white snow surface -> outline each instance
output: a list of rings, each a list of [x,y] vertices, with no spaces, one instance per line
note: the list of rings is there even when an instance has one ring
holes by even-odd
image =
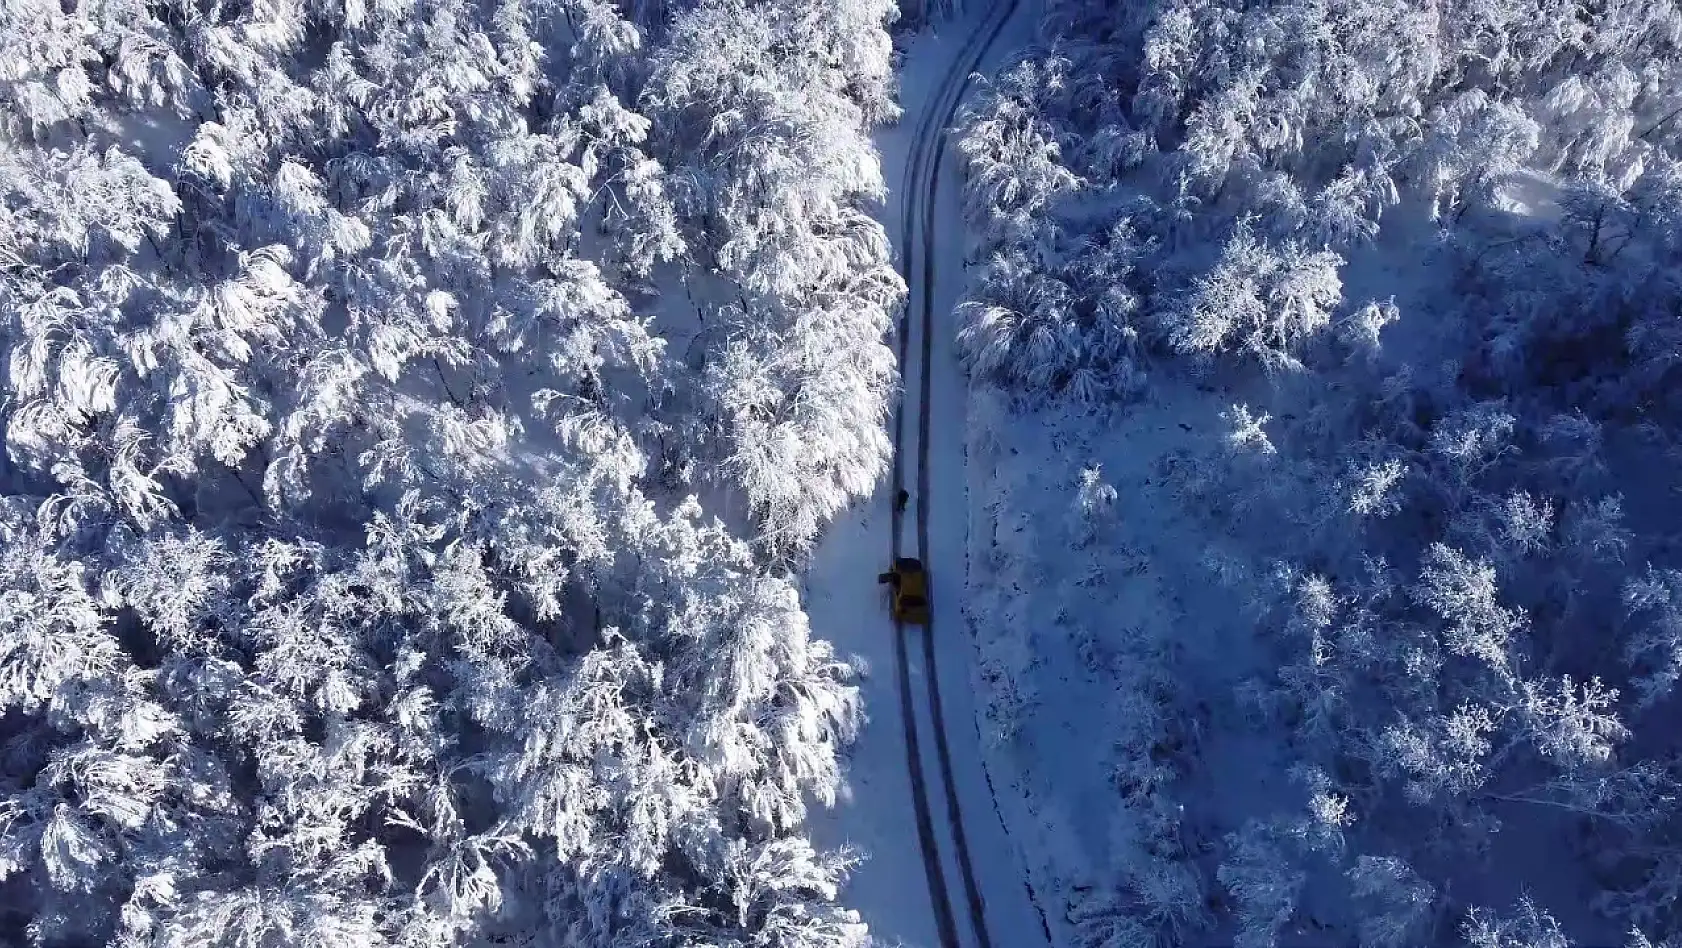
[[[1070,914],[1085,895],[1126,888],[1124,864],[1142,836],[1145,817],[1124,807],[1112,776],[1130,738],[1151,731],[1165,696],[1141,685],[1154,676],[1127,672],[1166,667],[1184,691],[1229,690],[1233,682],[1208,679],[1254,666],[1238,603],[1214,582],[1203,557],[1223,548],[1223,537],[1189,514],[1179,488],[1185,469],[1219,442],[1221,399],[1191,386],[1154,379],[1150,396],[1111,415],[1085,415],[1058,407],[1012,415],[979,390],[973,397],[967,442],[972,519],[967,619],[989,674],[980,696],[988,759],[998,797],[1057,945],[1078,944]],[[1216,812],[1222,825],[1187,827],[1187,838],[1218,836],[1279,805],[1281,789],[1266,781],[1283,768],[1258,766],[1260,747],[1232,746],[1218,757],[1227,767],[1208,774],[1201,787],[1170,786],[1172,797],[1210,801],[1187,818]],[[1082,470],[1094,465],[1117,492],[1113,521],[1096,543],[1082,545],[1070,522]]]
[[[929,564],[935,626],[935,662],[958,803],[992,948],[1036,948],[1047,944],[1044,927],[1029,892],[1020,848],[1005,829],[985,770],[980,735],[977,652],[964,615],[970,512],[965,465],[967,386],[956,354],[954,309],[964,288],[961,166],[950,146],[942,159],[936,202],[934,329],[931,351],[930,498],[917,497],[918,320],[912,319],[911,365],[902,366],[905,420],[901,450],[906,488],[912,493],[903,525],[904,550],[914,554],[916,505],[929,503]],[[837,518],[815,552],[806,580],[807,606],[814,632],[867,666],[862,688],[868,721],[852,753],[841,798],[835,810],[813,815],[812,832],[818,845],[852,847],[863,858],[841,900],[860,912],[880,946],[941,948],[918,836],[895,667],[895,629],[875,577],[889,562],[892,486],[884,479],[873,497]],[[881,217],[899,252],[909,155],[921,118],[967,39],[985,23],[990,5],[971,1],[970,10],[909,42],[901,84],[902,121],[877,136],[890,195]],[[969,923],[962,877],[947,823],[948,806],[934,746],[920,627],[907,627],[908,654],[922,766],[951,909],[961,946],[977,948],[983,944]],[[1023,0],[977,67],[983,74],[1030,39],[1036,4]],[[912,273],[911,300],[920,298],[920,273]]]

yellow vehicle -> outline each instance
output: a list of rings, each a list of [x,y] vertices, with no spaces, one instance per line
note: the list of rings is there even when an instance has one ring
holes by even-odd
[[[898,621],[910,624],[928,625],[929,619],[928,585],[926,572],[921,561],[915,558],[904,557],[895,559],[892,570],[878,575],[878,582],[890,586],[890,610],[894,618]]]

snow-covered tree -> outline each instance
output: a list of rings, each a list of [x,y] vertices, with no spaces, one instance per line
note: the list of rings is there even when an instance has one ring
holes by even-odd
[[[1332,310],[1342,299],[1338,256],[1328,252],[1306,252],[1294,245],[1271,247],[1256,237],[1249,222],[1241,222],[1222,248],[1220,260],[1207,274],[1197,278],[1183,299],[1157,313],[1159,330],[1172,350],[1188,354],[1210,354],[1235,351],[1271,370],[1300,365],[1300,350],[1330,324]]]

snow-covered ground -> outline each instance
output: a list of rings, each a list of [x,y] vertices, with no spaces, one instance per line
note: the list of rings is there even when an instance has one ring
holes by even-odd
[[[934,746],[922,628],[906,629],[918,746],[950,909],[961,946],[1023,948],[1046,944],[1044,930],[1025,882],[1021,853],[1001,822],[984,766],[979,736],[974,642],[962,620],[970,506],[966,491],[964,431],[967,392],[955,351],[952,312],[963,288],[960,168],[949,149],[944,157],[936,195],[933,312],[936,320],[931,349],[930,497],[916,497],[917,366],[904,366],[906,395],[903,455],[907,487],[914,492],[904,525],[906,550],[914,549],[913,525],[918,503],[927,502],[935,634],[933,649],[957,805],[985,918],[985,943],[969,923],[965,888],[948,823],[949,806]],[[885,481],[872,499],[837,519],[815,554],[807,580],[807,606],[815,633],[868,663],[863,695],[869,721],[853,753],[843,798],[835,811],[814,818],[813,834],[823,846],[853,846],[865,857],[842,901],[861,912],[880,944],[936,948],[942,944],[917,829],[902,707],[895,672],[895,632],[875,577],[889,558],[892,487]],[[910,154],[921,119],[969,37],[986,23],[989,5],[974,3],[965,14],[911,41],[901,82],[905,118],[878,137],[890,193],[882,218],[897,244],[900,238]],[[1033,4],[1023,1],[1006,24],[978,69],[985,74],[1007,50],[1019,48],[1032,32]],[[909,349],[915,360],[922,340],[914,334]],[[913,273],[913,301],[922,292]]]
[[[1252,719],[1247,690],[1279,666],[1250,603],[1222,582],[1221,570],[1256,569],[1282,555],[1289,538],[1257,498],[1218,487],[1237,471],[1224,446],[1233,424],[1221,415],[1237,403],[1279,420],[1306,417],[1325,390],[1234,373],[1198,382],[1196,372],[1165,364],[1153,375],[1140,400],[1088,413],[1064,403],[1010,412],[992,389],[971,390],[963,439],[971,516],[964,609],[980,653],[983,744],[1000,809],[1057,945],[1099,943],[1114,916],[1142,917],[1140,891],[1181,870],[1197,875],[1211,909],[1226,895],[1215,876],[1223,839],[1255,820],[1303,812],[1306,791],[1290,772],[1297,760],[1286,733]],[[1395,300],[1404,312],[1428,312],[1430,224],[1392,214],[1391,238],[1352,254],[1342,270],[1346,300]],[[1500,859],[1557,865],[1544,880],[1523,883],[1573,929],[1614,939],[1572,893],[1591,885],[1577,878],[1561,833],[1506,834]],[[1325,901],[1343,896],[1309,892],[1279,937],[1289,947],[1344,944],[1318,926],[1342,907]],[[1076,513],[1084,471],[1115,491],[1114,506],[1092,537]],[[1386,347],[1421,362],[1438,356],[1426,322],[1386,335]],[[1471,876],[1456,891],[1461,904],[1510,905],[1522,892]],[[1516,212],[1537,217],[1557,202],[1546,181],[1532,175],[1509,198]],[[1162,809],[1153,810],[1123,795],[1152,766],[1149,781]],[[1218,919],[1196,933],[1201,943],[1231,943],[1230,922]]]
[[[1028,872],[1057,944],[1086,943],[1074,933],[1085,901],[1132,889],[1137,875],[1161,869],[1138,857],[1150,835],[1148,814],[1125,807],[1116,782],[1133,747],[1155,745],[1180,726],[1170,718],[1178,695],[1221,684],[1191,684],[1178,678],[1250,666],[1233,652],[1244,640],[1219,632],[1239,609],[1210,579],[1202,560],[1221,540],[1199,530],[1198,518],[1186,516],[1179,492],[1183,466],[1206,452],[1217,437],[1219,402],[1189,385],[1162,385],[1148,400],[1112,417],[1085,416],[1060,409],[1007,416],[982,393],[974,397],[967,443],[972,511],[967,618],[983,655],[987,757],[1006,822],[1025,855]],[[1083,544],[1076,508],[1082,471],[1095,466],[1117,494],[1104,535]],[[1230,794],[1233,805],[1215,807],[1235,824],[1274,801],[1245,773],[1224,773],[1203,791]],[[1168,781],[1164,795],[1170,810],[1188,789]]]

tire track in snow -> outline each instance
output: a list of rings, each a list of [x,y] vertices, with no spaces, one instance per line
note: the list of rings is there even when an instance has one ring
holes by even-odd
[[[942,863],[935,839],[922,762],[908,658],[907,628],[896,619],[894,623],[896,676],[902,710],[902,720],[917,831],[941,948],[960,948]],[[942,79],[913,136],[907,170],[900,184],[906,196],[902,213],[901,276],[908,286],[917,204],[927,154],[932,121],[958,75],[962,75],[962,65],[970,50],[970,43],[962,47],[952,70]],[[905,479],[902,460],[905,432],[905,402],[903,393],[895,408],[895,449],[891,479],[890,564],[902,555],[901,538],[904,509],[898,501]],[[899,362],[903,376],[910,357],[911,301],[908,297],[899,328]]]
[[[902,186],[906,197],[903,210],[901,276],[910,288],[912,247],[922,251],[922,290],[917,319],[920,331],[918,424],[916,452],[918,466],[917,550],[919,558],[928,563],[929,450],[933,289],[934,199],[939,180],[939,165],[945,153],[945,132],[981,58],[1015,12],[1018,0],[997,2],[962,48],[924,113],[917,129]],[[942,948],[959,948],[955,918],[934,833],[916,726],[908,659],[908,628],[895,621],[896,668],[919,838]],[[946,802],[946,816],[964,889],[967,912],[978,948],[993,948],[965,834],[950,757],[936,671],[932,612],[923,634],[923,655],[934,741]],[[896,500],[905,483],[903,460],[905,429],[903,396],[895,409],[895,453],[892,470],[890,555],[896,560],[902,553],[903,510]],[[899,356],[902,373],[910,358],[911,302],[909,298],[900,325]]]
[[[928,521],[929,471],[932,365],[932,335],[934,323],[934,245],[936,202],[942,164],[946,151],[945,126],[949,124],[978,63],[1016,11],[1019,0],[1006,0],[999,16],[965,72],[954,99],[946,109],[941,134],[934,137],[928,187],[923,201],[924,226],[923,231],[921,375],[918,453],[920,498],[917,521],[919,554],[927,561],[930,547]],[[932,711],[936,730],[936,745],[972,921],[981,948],[992,948],[983,910],[984,904],[976,884],[958,808],[957,791],[941,713],[932,619],[925,630],[924,645]],[[1033,909],[1047,947],[1054,944],[1048,920],[1028,878],[1021,879],[1027,900]],[[983,761],[980,768],[997,818],[1003,823],[992,778]]]

